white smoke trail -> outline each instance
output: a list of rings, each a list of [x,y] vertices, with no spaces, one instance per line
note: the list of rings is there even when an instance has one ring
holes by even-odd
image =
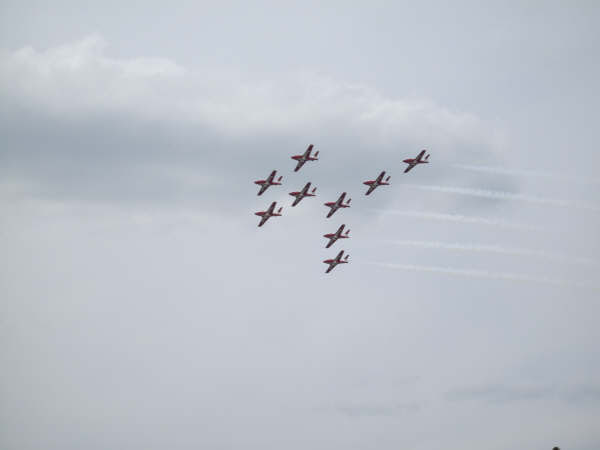
[[[498,174],[542,178],[554,179],[567,182],[588,185],[600,185],[600,180],[596,180],[582,177],[572,177],[548,172],[523,169],[511,169],[495,167],[463,164],[452,164],[453,167],[465,170]]]
[[[493,199],[514,200],[555,206],[567,208],[575,208],[597,212],[600,212],[600,207],[588,203],[550,198],[537,197],[500,191],[494,191],[479,189],[430,185],[418,185],[406,183],[402,185],[424,190],[480,197]]]
[[[496,219],[491,219],[482,217],[470,216],[466,216],[455,214],[446,214],[430,212],[415,211],[383,210],[372,210],[374,211],[386,214],[402,215],[408,217],[420,218],[429,220],[446,221],[469,224],[477,224],[517,230],[541,232],[548,229],[524,224],[514,223]]]
[[[493,245],[482,245],[425,241],[399,240],[401,241],[390,241],[394,244],[404,246],[409,246],[425,248],[472,252],[485,252],[512,255],[538,257],[547,260],[551,260],[567,264],[599,265],[598,261],[589,258],[581,257],[573,257],[536,250],[520,248],[509,248]]]
[[[483,270],[467,269],[461,269],[433,266],[424,266],[408,264],[399,264],[375,262],[366,262],[363,264],[373,265],[392,269],[407,270],[422,272],[439,273],[470,278],[482,278],[523,282],[527,282],[551,285],[565,287],[573,287],[596,290],[600,290],[598,286],[590,285],[586,283],[574,282],[552,278],[534,277],[514,273],[492,272]]]

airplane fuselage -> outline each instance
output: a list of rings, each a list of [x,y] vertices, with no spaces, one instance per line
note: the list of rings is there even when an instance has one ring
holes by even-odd
[[[338,202],[328,202],[324,204],[330,208],[330,212],[328,213],[327,217],[331,217],[338,209],[342,208],[346,208],[350,207],[350,205]]]
[[[263,185],[268,184],[269,186],[276,185],[280,185],[283,183],[266,180],[258,180],[254,182],[254,183],[258,185]]]
[[[294,196],[300,199],[304,198],[305,197],[313,197],[317,195],[315,194],[306,193],[300,192],[291,192],[290,195]]]
[[[325,248],[328,248],[330,247],[339,239],[349,238],[349,236],[341,234],[331,233],[332,234],[328,234],[324,235],[324,237],[329,239],[329,241]]]
[[[282,215],[279,213],[274,212],[270,213],[269,211],[263,211],[261,212],[257,212],[254,214],[260,217],[261,217],[261,221],[258,226],[260,227],[261,226],[267,222],[271,217],[275,217],[280,216]]]
[[[348,261],[343,260],[329,259],[322,262],[329,264],[328,270],[327,268],[326,273],[328,273],[336,267],[337,265],[342,264],[348,263]]]
[[[302,162],[310,161],[314,161],[318,160],[318,158],[309,156],[301,155],[295,155],[291,157],[291,158],[297,161]]]

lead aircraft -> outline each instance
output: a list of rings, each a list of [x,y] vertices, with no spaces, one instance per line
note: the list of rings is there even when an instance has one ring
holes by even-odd
[[[277,212],[275,212],[276,202],[273,202],[266,211],[257,212],[254,214],[261,217],[260,224],[259,222],[258,227],[261,227],[270,217],[275,216],[281,216],[282,207],[279,208]]]
[[[370,195],[378,186],[383,185],[389,185],[389,181],[390,177],[389,175],[385,180],[386,181],[382,181],[384,176],[385,176],[385,171],[382,171],[378,177],[374,180],[369,180],[362,183],[370,187],[368,189],[365,194],[366,195]]]
[[[262,195],[270,186],[275,185],[281,185],[282,176],[281,176],[276,180],[278,181],[273,181],[276,175],[277,170],[273,170],[266,180],[258,180],[253,183],[256,183],[254,184],[261,185],[261,187],[257,195]]]
[[[340,196],[337,201],[324,203],[324,205],[329,207],[330,209],[329,213],[327,214],[327,218],[331,217],[339,208],[345,208],[350,207],[350,205],[351,199],[350,199],[345,203],[344,204],[344,199],[346,195],[346,192],[343,192]]]
[[[327,243],[326,248],[328,248],[332,246],[338,239],[349,238],[349,234],[350,230],[348,229],[344,234],[343,232],[345,225],[346,224],[342,224],[335,233],[329,233],[322,236],[329,239],[328,245]]]
[[[328,259],[323,261],[324,263],[329,264],[329,266],[325,273],[328,273],[339,264],[343,264],[348,263],[349,254],[348,256],[348,254],[342,259],[344,252],[342,249],[334,259]]]
[[[406,173],[412,169],[414,167],[419,164],[429,163],[428,159],[430,155],[428,154],[423,158],[426,152],[425,148],[415,157],[417,158],[411,158],[403,160],[403,162],[408,164],[408,166],[404,171],[404,173]]]
[[[291,192],[290,191],[289,195],[296,197],[293,203],[292,204],[293,207],[297,205],[304,197],[311,197],[315,196],[316,187],[315,186],[309,194],[310,185],[311,187],[311,182],[308,182],[301,191]]]
[[[313,144],[310,144],[306,150],[302,155],[296,155],[290,157],[298,162],[294,170],[296,172],[304,165],[306,161],[314,161],[318,160],[318,157],[319,151],[317,151],[314,156],[315,157],[311,157],[311,152],[313,148]]]

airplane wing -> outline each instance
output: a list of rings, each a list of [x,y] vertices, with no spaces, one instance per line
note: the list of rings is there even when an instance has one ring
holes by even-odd
[[[335,212],[336,210],[337,212],[338,206],[337,208],[334,204],[334,206],[332,206],[328,214],[327,213],[327,218],[331,217]]]
[[[415,163],[409,163],[408,167],[404,170],[404,173],[406,173],[410,171],[415,165]]]
[[[427,150],[422,150],[418,155],[416,158],[417,161],[420,161],[424,155],[426,151]]]
[[[261,220],[258,226],[260,227],[264,225],[264,223],[268,220],[270,216],[266,215],[263,215],[261,218]]]
[[[302,195],[306,195],[310,187],[311,183],[309,181],[304,187],[302,190]]]
[[[326,246],[326,248],[329,248],[336,242],[337,238],[336,240],[333,236],[332,238],[329,238],[329,242]]]
[[[296,167],[294,170],[296,172],[304,165],[305,161],[305,160],[300,159],[302,160],[298,160]]]
[[[377,185],[375,184],[371,184],[370,186],[369,184],[368,192],[367,190],[366,195],[369,195],[370,194],[376,189]]]
[[[346,192],[343,192],[340,196],[335,205],[339,207],[342,203],[343,204],[345,196],[346,196]]]
[[[301,196],[297,196],[292,204],[292,206],[296,206],[301,200],[302,198]]]
[[[335,234],[337,238],[338,237],[342,234],[342,233],[345,225],[343,223],[338,229]]]
[[[310,154],[312,150],[313,146],[313,144],[310,144],[306,150],[303,156],[305,158],[311,157],[310,156]]]
[[[383,171],[383,173],[382,171],[378,177],[377,176],[376,183],[380,183],[385,175],[385,171]]]
[[[333,265],[329,265],[329,266],[325,273],[329,273],[335,266]]]
[[[273,202],[269,207],[267,211],[267,215],[268,215],[272,214],[275,208],[276,204],[276,202]]]
[[[275,176],[276,174],[276,170],[273,170],[269,176],[268,177],[266,181],[270,184]]]
[[[343,255],[344,251],[345,250],[341,250],[336,257],[335,260],[339,262],[341,259]]]
[[[262,184],[260,189],[257,195],[261,195],[266,191],[269,186],[269,184],[267,183],[263,183],[265,184]]]

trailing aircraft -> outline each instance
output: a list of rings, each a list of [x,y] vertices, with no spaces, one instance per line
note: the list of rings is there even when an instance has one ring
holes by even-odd
[[[329,264],[329,266],[325,273],[328,273],[339,264],[343,264],[348,263],[348,259],[349,257],[348,253],[343,259],[344,250],[341,250],[338,254],[334,259],[328,259],[323,261],[324,263]]]

